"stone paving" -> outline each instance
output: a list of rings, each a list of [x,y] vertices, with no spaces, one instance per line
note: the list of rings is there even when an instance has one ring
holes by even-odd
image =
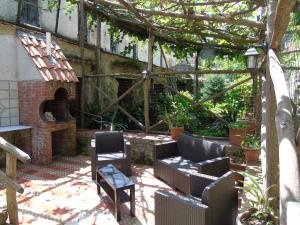
[[[25,191],[21,196],[19,193],[17,197],[19,205],[19,216],[20,224],[38,224],[47,225],[62,224],[71,225],[80,224],[88,225],[92,224],[103,225],[113,225],[117,224],[124,225],[149,225],[154,224],[154,192],[158,189],[164,189],[173,192],[172,189],[161,181],[153,177],[153,168],[148,166],[140,165],[133,165],[133,174],[132,178],[136,185],[136,217],[131,217],[129,211],[129,203],[123,204],[121,210],[122,220],[118,223],[114,216],[113,204],[103,191],[102,197],[97,196],[96,185],[91,179],[90,162],[89,157],[83,156],[77,156],[75,157],[64,157],[58,158],[50,165],[46,166],[28,165],[18,164],[18,171],[17,181],[24,187]],[[5,192],[0,187],[0,201],[4,201]]]

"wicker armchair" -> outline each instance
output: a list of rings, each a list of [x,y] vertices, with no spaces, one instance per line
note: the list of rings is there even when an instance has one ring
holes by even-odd
[[[178,196],[162,190],[155,191],[155,225],[231,225],[236,225],[236,220],[238,205],[238,199],[237,192],[234,188],[234,177],[232,172],[228,172],[219,178],[207,177],[203,175],[191,175],[191,179],[193,180],[193,191],[196,191],[187,196]]]
[[[92,145],[91,156],[91,164],[92,180],[95,180],[96,176],[96,167],[108,164],[112,164],[118,168],[122,172],[127,176],[131,176],[132,172],[131,171],[130,148],[130,144],[124,140],[123,132],[119,131],[105,131],[101,132],[95,132],[95,141]]]
[[[186,135],[180,135],[177,142],[171,142],[154,145],[154,176],[160,178],[174,188],[186,194],[191,194],[190,185],[190,175],[201,173],[217,177],[221,176],[230,170],[230,161],[228,157],[224,157],[225,153],[224,146],[198,138]]]

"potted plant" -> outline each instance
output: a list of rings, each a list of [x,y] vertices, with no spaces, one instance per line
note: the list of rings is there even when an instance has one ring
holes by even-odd
[[[254,134],[248,134],[243,140],[241,144],[241,147],[244,149],[245,153],[246,162],[256,163],[259,159],[260,153],[260,147],[261,143],[259,138]]]
[[[241,143],[244,138],[246,133],[247,123],[244,121],[236,121],[238,122],[233,122],[229,124],[229,141],[231,145],[236,146],[240,146]]]
[[[189,115],[186,112],[182,111],[181,112],[177,111],[177,112],[169,114],[166,114],[165,117],[164,121],[169,125],[171,136],[173,140],[177,140],[178,136],[184,131],[184,125],[186,125],[190,119]]]
[[[264,191],[259,183],[255,178],[255,177],[250,174],[245,172],[241,172],[241,175],[243,175],[247,181],[244,185],[244,189],[246,196],[246,200],[250,207],[248,210],[241,214],[240,218],[240,222],[245,225],[276,225],[276,218],[274,215],[274,211],[270,204],[273,199],[268,197],[267,198],[267,194],[270,189],[274,187],[273,184]]]
[[[233,149],[229,151],[225,154],[230,158],[230,169],[233,170],[235,178],[235,180],[238,186],[242,187],[243,186],[244,176],[243,176],[238,172],[245,171],[246,168],[244,151],[240,148],[236,149]]]
[[[247,134],[253,134],[255,132],[256,126],[256,120],[253,116],[253,113],[249,113],[249,112],[245,114],[245,118],[238,119],[238,121],[243,121],[245,122],[247,126],[246,131]]]

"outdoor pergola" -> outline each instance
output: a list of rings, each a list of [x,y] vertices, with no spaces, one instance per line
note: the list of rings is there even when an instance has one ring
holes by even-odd
[[[278,55],[281,41],[288,26],[290,14],[296,2],[295,0],[253,0],[249,1],[241,0],[195,0],[191,1],[181,0],[144,1],[140,0],[133,1],[125,0],[82,0],[74,2],[79,3],[80,15],[80,35],[82,92],[81,97],[81,121],[83,125],[83,116],[85,101],[84,89],[87,84],[96,88],[103,97],[109,100],[109,95],[88,78],[128,76],[136,78],[136,82],[114,101],[102,109],[100,115],[114,107],[118,109],[140,127],[142,131],[148,133],[163,121],[159,121],[154,124],[150,124],[149,113],[149,88],[151,80],[161,84],[172,92],[185,98],[182,94],[161,79],[188,74],[195,74],[196,90],[198,90],[198,76],[205,74],[239,74],[248,73],[252,76],[227,88],[223,91],[205,99],[188,100],[193,107],[199,107],[204,103],[223,94],[227,91],[252,79],[256,101],[256,117],[261,125],[262,155],[262,165],[265,188],[277,183],[278,187],[267,193],[271,198],[279,195],[280,217],[280,224],[287,225],[287,206],[290,201],[300,201],[300,185],[299,164],[297,156],[297,147],[299,141],[300,131],[296,136],[294,128],[291,103],[282,67]],[[135,74],[130,73],[106,74],[101,74],[100,66],[101,38],[101,21],[106,21],[118,28],[122,32],[148,40],[148,53],[147,68],[143,73]],[[199,70],[199,53],[205,47],[214,48],[217,53],[226,54],[244,53],[249,47],[257,47],[262,49],[260,68],[253,70]],[[97,58],[96,75],[87,75],[84,70],[84,55],[86,22],[85,15],[87,11],[92,12],[97,15],[97,43],[96,54]],[[195,71],[176,72],[169,69],[162,45],[167,45],[176,48],[185,49],[196,54],[195,61]],[[118,103],[128,95],[128,94],[143,84],[144,104],[144,124],[135,118]],[[160,48],[167,68],[167,72],[153,72],[153,47],[156,42]],[[11,168],[15,168],[16,158],[24,162],[28,161],[27,156],[20,155],[17,150],[1,139],[0,147],[13,156],[7,160],[12,164]],[[15,205],[16,205],[15,190],[23,191],[21,187],[9,180],[9,186],[16,188],[9,193],[11,203],[8,207],[17,217]],[[219,115],[207,110],[211,114],[224,123],[227,124]],[[15,171],[11,169],[11,174],[15,177]],[[56,24],[60,18],[58,12]],[[278,207],[275,201],[274,208]]]

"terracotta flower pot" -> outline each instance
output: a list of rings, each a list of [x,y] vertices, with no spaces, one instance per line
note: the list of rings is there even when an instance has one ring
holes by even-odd
[[[247,131],[246,129],[247,134],[254,134],[256,127],[256,120],[254,119],[250,119],[248,120],[247,121]]]
[[[246,164],[242,163],[235,163],[231,161],[230,164],[230,169],[233,170],[234,174],[235,180],[238,186],[242,187],[243,185],[244,180],[244,176],[239,173],[239,171],[245,171],[246,167]]]
[[[243,148],[245,152],[245,157],[247,164],[248,162],[252,163],[255,163],[259,161],[260,151],[259,149],[254,149],[243,147]]]
[[[236,146],[240,146],[241,143],[244,138],[246,133],[246,129],[244,128],[230,128],[229,131],[229,141],[231,145]]]
[[[182,133],[183,133],[184,129],[183,127],[171,127],[170,130],[172,139],[175,140],[177,140],[178,136]]]

